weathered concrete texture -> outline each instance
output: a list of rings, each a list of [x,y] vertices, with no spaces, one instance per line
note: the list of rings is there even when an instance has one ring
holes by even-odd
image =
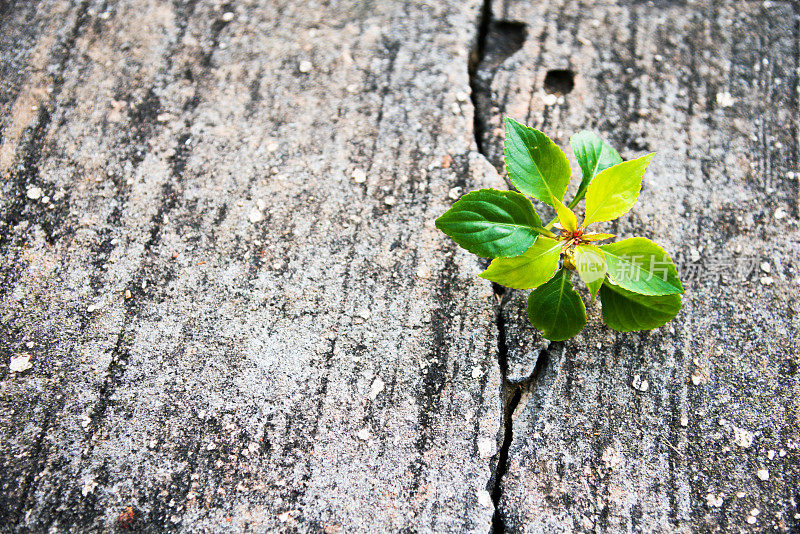
[[[0,525],[14,532],[111,531],[120,513],[131,505],[141,531],[488,532],[494,508],[487,492],[501,429],[501,405],[494,293],[477,275],[481,264],[438,233],[431,222],[451,203],[451,188],[474,189],[498,179],[474,148],[467,65],[481,7],[475,2],[238,2],[137,0],[125,2],[44,0],[3,2],[0,32],[2,135],[0,140],[2,289],[0,295]],[[29,355],[32,369],[11,373],[9,361]]]
[[[635,210],[607,228],[621,237],[641,234],[658,242],[679,259],[687,286],[683,310],[671,324],[648,334],[617,334],[601,325],[599,303],[589,306],[589,328],[572,341],[552,344],[523,389],[515,414],[500,502],[503,524],[513,532],[627,531],[631,532],[786,531],[800,528],[800,439],[798,366],[800,355],[800,233],[798,227],[798,4],[786,2],[494,2],[494,19],[526,24],[527,38],[521,48],[501,64],[491,78],[491,106],[483,109],[483,149],[495,164],[501,145],[497,129],[506,114],[551,132],[563,147],[572,132],[589,127],[604,133],[626,159],[657,150]],[[522,295],[507,296],[504,308],[510,374],[533,368],[539,341],[524,324]],[[543,82],[550,69],[568,69],[575,74],[573,91],[547,95]]]

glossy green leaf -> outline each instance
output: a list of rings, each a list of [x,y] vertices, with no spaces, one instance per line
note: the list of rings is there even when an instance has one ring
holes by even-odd
[[[582,300],[571,284],[569,271],[562,267],[551,280],[535,289],[529,295],[527,308],[529,320],[534,327],[541,331],[544,337],[553,341],[560,341],[573,337],[582,330],[586,322],[586,310]]]
[[[523,254],[515,257],[494,259],[486,270],[478,276],[487,279],[507,287],[518,289],[526,289],[536,287],[548,281],[554,274],[557,268],[562,248],[562,243],[553,239],[540,236],[531,248]]]
[[[468,193],[459,200],[444,214],[435,221],[436,226],[466,250],[483,257],[506,257],[520,255],[530,248],[540,233],[548,232],[541,228],[541,221],[529,199],[517,192],[484,189]]]
[[[676,267],[667,253],[655,243],[645,238],[630,238],[618,242],[599,246],[605,255],[608,275],[612,282],[630,291],[645,295],[662,295],[683,293],[683,288],[679,279]]]
[[[557,216],[560,223],[563,228],[572,232],[577,231],[577,218],[574,212],[558,199],[552,196],[553,204],[556,209]]]
[[[602,318],[605,323],[614,330],[625,332],[654,329],[663,325],[673,318],[680,310],[682,305],[681,298],[678,294],[655,296],[640,295],[626,290],[606,280],[600,290],[600,297],[602,305]]]
[[[595,176],[587,188],[586,197],[584,227],[595,222],[613,220],[630,210],[638,198],[645,171],[654,154],[651,153],[645,156],[618,164],[604,170]]]
[[[509,178],[518,190],[547,204],[553,205],[552,197],[562,200],[564,196],[571,173],[569,162],[561,149],[548,137],[538,130],[525,126],[510,118],[505,119],[505,160]]]
[[[618,152],[595,133],[584,130],[573,135],[569,141],[582,172],[582,180],[575,198],[580,199],[585,193],[587,186],[596,175],[604,170],[622,162],[623,161]]]
[[[597,294],[605,279],[607,267],[605,257],[603,251],[596,246],[587,244],[575,246],[574,257],[574,264],[579,275],[586,285],[590,292],[593,301],[596,298]]]

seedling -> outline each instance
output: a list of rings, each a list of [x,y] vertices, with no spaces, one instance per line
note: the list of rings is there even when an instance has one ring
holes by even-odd
[[[646,238],[636,237],[602,245],[596,244],[616,236],[606,233],[593,233],[592,224],[613,220],[628,212],[638,199],[644,174],[653,154],[624,162],[616,150],[591,131],[580,131],[569,141],[582,172],[582,178],[575,196],[566,206],[563,201],[571,175],[570,164],[562,150],[542,132],[507,118],[505,122],[505,160],[509,179],[519,192],[483,189],[466,193],[444,214],[435,221],[437,227],[468,251],[493,260],[481,277],[513,289],[533,289],[528,298],[527,311],[530,323],[551,341],[564,340],[577,335],[586,324],[586,310],[583,300],[573,287],[570,274],[575,271],[585,284],[592,301],[600,295],[603,321],[613,329],[624,332],[653,329],[662,326],[676,315],[682,306],[680,294],[684,291],[674,263],[662,248]],[[528,196],[555,208],[556,218],[544,225]],[[584,220],[579,224],[573,209],[585,197]]]

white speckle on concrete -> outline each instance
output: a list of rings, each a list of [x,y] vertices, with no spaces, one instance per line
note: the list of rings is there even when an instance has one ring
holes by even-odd
[[[707,502],[709,506],[718,508],[722,506],[724,494],[715,494],[710,491],[707,495]]]
[[[762,262],[760,265],[761,270],[766,273],[770,273],[771,267],[769,263],[767,262]]]
[[[759,469],[756,474],[759,479],[763,481],[765,481],[769,479],[769,472],[765,469]]]
[[[776,454],[774,450],[770,450],[767,452],[767,456],[769,460],[773,460],[775,458],[775,454]]]
[[[385,388],[385,383],[380,377],[376,377],[372,384],[368,395],[370,399],[374,401],[377,397]]]
[[[469,99],[469,95],[465,92],[461,91],[456,94],[456,99],[460,102],[465,102]]]
[[[98,484],[94,479],[87,479],[83,484],[81,490],[82,495],[85,497],[88,495],[93,493]]]
[[[729,92],[719,92],[716,96],[716,102],[722,107],[731,107],[736,103],[736,99],[732,97]]]
[[[544,104],[547,106],[552,106],[556,104],[558,99],[556,95],[552,94],[546,94],[542,99]]]
[[[30,361],[30,355],[20,355],[12,357],[10,362],[9,369],[13,372],[21,373],[33,367]]]
[[[396,202],[397,202],[395,197],[390,195],[391,196],[387,196],[384,200],[384,203],[388,206],[392,206],[396,204]]]
[[[477,491],[477,496],[479,504],[485,507],[489,508],[494,506],[491,496],[489,492],[483,489]]]
[[[687,427],[688,425],[688,416],[684,414],[685,415],[682,415],[680,419],[680,423],[682,427]]]
[[[366,172],[362,169],[358,168],[360,169],[355,169],[352,173],[352,177],[353,181],[360,184],[366,182],[366,178],[367,178]]]
[[[637,390],[643,392],[647,391],[649,388],[649,382],[645,379],[642,378],[640,374],[636,374],[633,378],[632,383],[632,387]]]
[[[234,18],[234,13],[229,11],[227,12],[225,12],[222,16],[222,20],[226,22],[229,22],[233,20]]]
[[[738,445],[743,448],[748,448],[752,445],[754,437],[753,433],[745,429],[737,427],[733,427],[734,437],[734,442]]]
[[[699,251],[696,247],[692,247],[690,250],[690,258],[692,262],[697,262],[700,260],[701,256]]]
[[[495,446],[495,441],[488,438],[484,438],[479,440],[477,445],[480,458],[485,459],[490,457],[494,454]]]
[[[313,66],[311,62],[307,60],[302,60],[299,64],[298,68],[301,73],[307,73],[311,71],[313,67]]]
[[[774,217],[776,220],[780,220],[786,217],[786,211],[782,208],[777,208],[774,213]]]
[[[256,206],[249,211],[247,216],[249,221],[254,224],[255,224],[264,220],[263,214]]]
[[[27,198],[33,200],[37,200],[41,198],[43,194],[42,189],[36,186],[33,186],[27,189],[26,194]]]
[[[774,281],[772,277],[768,276],[766,276],[760,278],[760,283],[763,285],[768,286],[772,285]]]
[[[474,366],[476,367],[473,367],[471,375],[473,379],[477,379],[478,378],[482,375],[482,371],[480,367],[478,366]]]
[[[371,434],[368,428],[364,428],[360,430],[356,434],[359,439],[360,439],[364,441],[368,441],[371,437]]]
[[[746,522],[751,525],[756,523],[757,519],[753,516],[749,516],[746,518]]]

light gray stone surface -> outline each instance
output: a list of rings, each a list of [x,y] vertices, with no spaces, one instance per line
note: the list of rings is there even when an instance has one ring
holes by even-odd
[[[136,509],[136,528],[146,531],[414,531],[488,532],[494,508],[487,492],[501,419],[494,296],[475,258],[458,249],[434,228],[433,219],[450,205],[450,188],[479,188],[485,178],[473,146],[471,106],[455,96],[468,90],[467,61],[480,8],[474,1],[431,5],[291,2],[44,2],[4,4],[2,21],[3,95],[2,178],[2,363],[0,394],[0,523],[14,531],[110,531],[127,505]],[[32,369],[11,373],[10,358],[29,355]],[[28,198],[29,187],[39,187],[48,200]]]
[[[798,343],[800,296],[798,209],[798,10],[790,2],[478,2],[351,2],[17,0],[0,3],[0,523],[12,532],[114,531],[126,506],[135,509],[134,530],[149,532],[285,531],[318,532],[788,531],[799,526]],[[585,127],[601,131],[628,158],[656,150],[639,204],[610,231],[653,238],[681,261],[684,279],[691,280],[693,256],[704,268],[687,286],[684,309],[670,326],[644,334],[616,334],[601,325],[599,303],[590,305],[588,330],[569,342],[548,344],[526,323],[523,292],[496,294],[478,275],[485,263],[456,247],[432,225],[460,191],[503,186],[501,120],[506,114],[541,128],[565,148],[570,134]],[[571,69],[575,87],[560,98],[543,90],[551,69]],[[32,365],[14,373],[10,363]]]
[[[641,235],[654,239],[679,259],[687,287],[683,310],[671,324],[647,334],[617,334],[601,325],[599,304],[589,305],[589,328],[573,340],[552,344],[536,375],[526,382],[514,415],[507,470],[502,480],[500,508],[508,532],[608,532],[787,531],[798,528],[800,466],[797,375],[800,296],[798,209],[798,10],[790,2],[494,2],[496,19],[527,24],[527,41],[495,73],[492,83],[494,109],[487,110],[484,149],[493,158],[502,145],[494,130],[506,114],[552,133],[563,147],[573,132],[588,127],[604,133],[626,159],[657,151],[636,208],[608,229],[622,237]],[[516,294],[505,305],[509,376],[531,371],[538,340],[522,322],[523,297]],[[558,99],[544,91],[544,79],[549,69],[569,69],[575,74],[574,89]]]

